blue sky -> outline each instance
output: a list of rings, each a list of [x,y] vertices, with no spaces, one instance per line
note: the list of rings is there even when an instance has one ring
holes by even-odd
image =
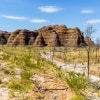
[[[96,31],[93,35],[94,39],[95,39],[98,37],[100,37],[100,0],[0,0],[0,30],[13,31],[17,29],[25,29],[34,30],[40,28],[45,25],[45,26],[48,25],[61,24],[65,24],[68,28],[79,27],[81,31],[85,31],[86,27],[88,23],[92,24]]]

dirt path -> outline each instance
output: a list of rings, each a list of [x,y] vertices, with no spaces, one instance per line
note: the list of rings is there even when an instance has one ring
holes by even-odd
[[[45,58],[50,61],[57,65],[59,67],[60,67],[65,70],[70,71],[75,71],[77,73],[82,73],[80,74],[85,73],[86,77],[87,75],[87,69],[86,64],[76,64],[78,65],[74,64],[69,64],[62,62],[61,62],[54,58],[52,58],[52,51],[51,53],[49,52],[45,54],[42,53],[41,55],[44,59]],[[89,74],[91,75],[89,77],[92,82],[99,81],[100,79],[100,77],[93,75]]]

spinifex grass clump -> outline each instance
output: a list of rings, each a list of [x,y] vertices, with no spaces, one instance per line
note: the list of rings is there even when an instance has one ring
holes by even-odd
[[[30,79],[32,76],[33,75],[31,71],[24,70],[23,72],[22,70],[21,77],[21,78],[26,80],[30,80]]]
[[[26,92],[31,88],[32,90],[33,86],[33,85],[31,81],[29,80],[24,80],[16,79],[12,79],[8,84],[8,86],[11,90],[21,92]]]
[[[70,87],[76,90],[83,89],[85,86],[87,82],[87,79],[84,74],[78,74],[74,72],[68,72],[67,81]]]
[[[73,96],[70,100],[89,100],[83,96],[79,93],[77,93],[77,94]]]
[[[14,69],[9,68],[6,68],[2,69],[3,73],[9,75],[14,75],[15,73]]]
[[[2,84],[2,79],[0,77],[0,84]]]

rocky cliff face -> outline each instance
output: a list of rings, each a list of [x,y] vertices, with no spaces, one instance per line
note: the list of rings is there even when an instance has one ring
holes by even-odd
[[[79,46],[86,45],[86,43],[85,43],[83,35],[81,31],[77,28],[68,28],[64,25],[52,25],[54,26],[50,26],[42,27],[42,28],[38,30],[39,36],[40,38],[41,36],[41,38],[44,42],[44,44],[42,45],[51,46]],[[39,47],[41,45],[37,43],[36,43]]]
[[[57,46],[71,46],[69,47],[78,46],[83,46],[87,45],[87,44],[84,39],[83,33],[81,32],[79,28],[75,27],[77,28],[68,28],[64,25],[51,25],[49,26],[45,26],[35,31],[31,31],[24,29],[26,30],[17,30],[8,35],[5,35],[4,33],[4,35],[7,45],[12,46],[18,46],[16,45],[22,46],[26,45],[41,46],[52,46],[50,47]]]
[[[17,30],[13,32],[12,32],[10,36],[9,37],[8,42],[7,40],[7,45],[12,46],[17,46],[17,45],[21,46],[28,45],[32,45],[32,44],[34,41],[37,35],[37,33],[33,31],[25,30]]]
[[[6,44],[8,39],[10,35],[11,34],[6,31],[0,31],[0,44]]]

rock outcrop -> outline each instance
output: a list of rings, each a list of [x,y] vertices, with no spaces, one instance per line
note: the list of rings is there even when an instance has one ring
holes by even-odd
[[[84,37],[82,32],[81,32],[79,28],[75,27],[77,28],[68,28],[64,25],[51,25],[49,26],[45,26],[37,30],[33,31],[25,30],[27,29],[21,30],[17,30],[13,32],[12,32],[10,36],[8,34],[8,38],[7,36],[3,36],[6,37],[7,45],[12,46],[18,46],[16,45],[21,46],[29,45],[38,46],[48,46],[52,47],[57,46],[66,46],[70,47],[85,46],[89,44],[84,40]]]
[[[43,38],[43,39],[45,43],[43,43],[47,46],[79,46],[86,45],[86,43],[85,43],[83,35],[81,31],[77,28],[68,28],[64,25],[54,25],[52,26],[46,26],[38,30],[38,32],[41,38]],[[38,42],[37,45],[39,45]]]
[[[37,35],[37,33],[33,31],[25,30],[17,30],[14,32],[12,32],[8,40],[7,45],[11,46],[15,46],[19,45],[20,46],[31,45],[34,41]]]
[[[45,74],[41,74],[37,75],[35,74],[32,79],[33,82],[37,88],[35,89],[41,93],[41,98],[42,98],[46,100],[70,100],[71,98],[74,94],[74,92],[73,94],[70,88],[69,90],[69,86],[64,82],[62,82],[62,81],[57,79],[53,77],[48,75],[47,77]],[[30,96],[36,97],[34,98],[37,100],[37,98],[35,94],[37,93],[30,91],[30,93],[28,94],[32,94]]]
[[[6,31],[0,31],[0,44],[6,44],[8,39],[10,35],[11,34]]]
[[[90,46],[95,46],[95,44],[90,37],[85,37],[85,39],[84,39],[87,45]]]

